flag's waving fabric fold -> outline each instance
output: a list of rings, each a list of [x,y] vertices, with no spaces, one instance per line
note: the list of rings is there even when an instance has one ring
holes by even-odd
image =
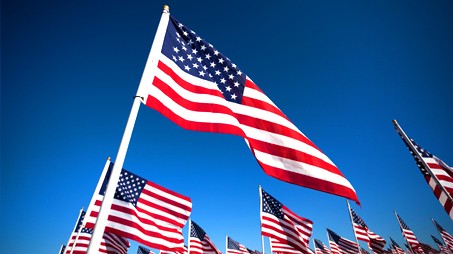
[[[413,251],[417,251],[420,246],[420,244],[415,235],[413,232],[401,218],[395,211],[395,214],[399,223],[401,231],[403,236],[406,240],[408,244]]]
[[[340,236],[331,230],[327,229],[328,236],[331,249],[332,253],[349,254],[357,254],[359,249],[359,246],[354,242]]]
[[[122,169],[110,213],[106,225],[105,232],[113,233],[131,239],[149,247],[157,249],[184,253],[184,240],[182,232],[182,228],[188,219],[192,209],[192,204],[190,198],[158,185],[126,170]],[[95,222],[103,199],[103,195],[114,163],[111,163],[108,171],[99,192],[95,193],[87,212],[87,222],[86,227],[94,227]]]
[[[126,254],[130,246],[130,244],[128,240],[112,233],[104,233],[101,241],[101,245],[99,249],[99,253],[116,254]],[[86,254],[90,240],[93,232],[93,228],[82,228],[78,236],[74,235],[69,244],[66,250],[66,254],[72,253],[75,254]]]
[[[270,237],[269,236],[270,248],[272,253],[281,254],[314,254],[315,252],[308,247],[306,247],[303,251],[295,249],[295,248],[290,245],[283,243],[277,240]]]
[[[286,182],[341,196],[359,202],[354,188],[329,158],[292,123],[276,105],[262,92],[258,86],[233,63],[213,46],[174,18],[170,16],[161,52],[153,61],[157,61],[156,68],[150,68],[149,73],[144,72],[137,95],[141,97],[146,105],[156,110],[183,128],[191,130],[222,133],[238,135],[243,137],[262,168],[267,174]]]
[[[433,219],[434,220],[432,220],[435,226],[442,238],[449,250],[453,252],[453,236],[448,233],[440,224]]]
[[[369,247],[373,252],[377,254],[384,253],[384,247],[386,243],[385,239],[370,230],[361,217],[349,206],[349,211],[351,215],[354,232],[357,239],[358,240],[362,241],[367,242]]]
[[[299,216],[290,210],[284,205],[262,189],[260,187],[261,195],[261,229],[262,235],[274,239],[280,243],[289,245],[301,252],[306,252],[308,247],[310,237],[312,233],[313,222],[305,218]]]
[[[315,253],[318,254],[331,254],[331,252],[327,246],[321,241],[317,239],[314,239],[315,247]]]
[[[250,250],[240,243],[232,239],[231,237],[227,236],[226,247],[226,253],[229,254],[251,254],[251,250]]]
[[[189,247],[189,254],[219,254],[221,253],[214,244],[206,233],[199,225],[192,221],[190,221]]]
[[[395,120],[394,125],[397,132],[405,143],[416,162],[416,163],[435,196],[444,208],[447,213],[453,220],[453,169],[444,162],[420,146],[412,139],[407,136]]]

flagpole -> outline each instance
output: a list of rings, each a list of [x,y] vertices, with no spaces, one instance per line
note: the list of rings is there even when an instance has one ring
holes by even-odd
[[[399,222],[400,230],[402,231],[403,237],[406,241],[412,253],[415,253],[411,245],[408,241],[404,235],[402,226],[400,220],[398,218],[396,211],[394,211],[394,213],[397,218],[398,224]]]
[[[84,209],[83,207],[82,207],[79,212],[78,219],[77,218],[76,223],[72,231],[71,230],[71,234],[67,244],[64,249],[64,253],[66,253],[67,249],[68,251],[70,240],[71,242],[73,232],[76,230],[78,223],[80,219],[80,217]],[[74,243],[75,245],[75,242]]]
[[[227,254],[228,246],[228,235],[226,235],[226,236],[225,240],[226,238],[225,245],[225,254]]]
[[[410,149],[413,153],[418,158],[420,163],[422,163],[425,168],[426,168],[428,172],[435,181],[437,185],[442,190],[449,200],[453,203],[453,199],[444,187],[440,182],[436,175],[432,172],[427,164],[419,154],[414,146],[408,137],[399,125],[396,120],[393,120],[394,125],[397,130],[401,135],[403,139],[410,148]]]
[[[352,217],[350,205],[347,199],[346,202],[348,207],[348,211],[352,227],[354,235],[356,240],[358,251],[358,253],[361,253],[360,245],[358,241],[358,240],[354,227],[353,219]]]
[[[60,247],[59,254],[61,254],[65,252],[66,246],[62,244]]]
[[[262,196],[262,190],[261,185],[259,185],[259,189],[260,203],[260,232],[261,230],[262,232],[262,199],[263,201]],[[262,249],[262,254],[265,254],[264,245],[264,237],[261,232],[261,237]]]
[[[187,250],[188,248],[187,254],[190,254],[190,241],[191,229],[191,225],[192,223],[190,218],[189,218],[188,233],[188,239]]]
[[[71,254],[73,254],[73,252],[75,248],[77,242],[79,238],[80,234],[81,231],[84,226],[85,225],[81,224],[77,232],[77,234],[72,247],[70,253]]]
[[[142,77],[140,84],[137,91],[137,95],[135,96],[128,120],[126,124],[125,130],[120,144],[112,171],[109,180],[104,197],[93,232],[88,249],[87,254],[94,254],[98,252],[106,225],[111,206],[112,205],[116,188],[123,166],[125,158],[135,123],[137,117],[140,104],[143,99],[139,94],[142,83],[151,81],[152,74],[157,65],[157,56],[160,52],[162,47],[169,18],[169,7],[165,5],[155,36]]]

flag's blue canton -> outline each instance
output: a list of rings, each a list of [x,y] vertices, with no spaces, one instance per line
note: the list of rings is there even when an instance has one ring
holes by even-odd
[[[410,229],[405,223],[399,216],[398,214],[397,216],[399,221],[403,229],[410,230]]]
[[[150,253],[150,249],[146,248],[142,246],[139,246],[137,250],[137,254],[148,254]]]
[[[270,195],[263,190],[262,191],[262,206],[263,212],[269,213],[274,215],[275,216],[280,219],[283,219],[284,215],[282,211],[282,204]]]
[[[82,211],[82,213],[80,215],[79,219],[77,223],[77,225],[74,231],[74,232],[78,232],[80,229],[82,225],[82,223],[86,213],[86,211]]]
[[[128,202],[135,206],[136,206],[140,195],[147,182],[146,180],[123,169],[120,175],[114,198]]]
[[[433,219],[433,221],[435,225],[439,231],[445,231],[445,229],[439,224],[435,221]]]
[[[246,81],[246,75],[239,70],[236,65],[223,55],[210,44],[197,35],[196,33],[180,23],[170,15],[170,20],[168,26],[162,50],[163,54],[174,61],[181,69],[190,74],[199,78],[213,82],[217,85],[226,100],[237,103],[241,103]]]
[[[205,237],[206,233],[202,228],[192,221],[190,222],[192,223],[191,228],[190,237],[195,237],[203,241],[204,237]]]
[[[66,248],[66,245],[62,245],[61,247],[60,254],[63,254]]]
[[[390,237],[392,247],[396,247],[400,248],[400,246]]]
[[[315,239],[315,246],[320,249],[323,250],[325,250],[324,245],[320,240]]]
[[[228,237],[228,247],[229,249],[240,250],[239,243],[235,241]]]
[[[338,244],[339,241],[341,237],[334,232],[328,229],[327,228],[329,239],[331,240]]]
[[[352,219],[353,217],[353,222],[358,224],[363,227],[367,227],[363,220],[356,214],[354,210],[351,209]]]
[[[412,139],[410,139],[410,140],[419,153],[423,156],[422,157],[428,158],[432,158],[434,156],[426,150],[421,147]]]
[[[432,238],[437,245],[442,246],[444,245],[440,240],[435,237],[436,236],[431,235]]]
[[[93,234],[93,230],[95,229],[92,228],[83,228],[81,231],[81,233]]]
[[[403,139],[404,143],[405,143],[416,162],[417,165],[421,171],[424,175],[429,175],[429,173],[425,168],[423,163],[420,159],[414,152],[404,138]],[[412,139],[409,140],[416,149],[422,156],[423,157],[428,157],[432,158],[432,154],[422,148]],[[400,136],[403,137],[402,134],[399,133]]]

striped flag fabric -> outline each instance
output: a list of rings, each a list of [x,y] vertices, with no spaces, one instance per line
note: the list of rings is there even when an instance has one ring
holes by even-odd
[[[433,219],[432,220],[436,228],[441,236],[441,237],[445,243],[445,244],[448,248],[449,249],[453,252],[453,239],[452,235],[451,235],[438,223]]]
[[[435,242],[439,249],[441,253],[451,254],[451,252],[448,247],[449,246],[447,246],[440,240],[432,235],[431,236],[432,238],[434,242]]]
[[[211,240],[204,230],[197,224],[191,220],[189,226],[190,226],[189,243],[189,254],[219,254],[221,253],[216,247]]]
[[[340,236],[331,230],[327,229],[328,236],[331,249],[332,253],[349,254],[357,254],[359,247],[356,243]]]
[[[105,232],[108,232],[131,239],[148,247],[163,250],[178,252],[184,252],[184,240],[182,232],[182,228],[188,219],[192,209],[192,204],[190,198],[158,185],[126,170],[122,169],[105,229]],[[93,228],[102,202],[108,180],[114,163],[110,163],[106,174],[102,182],[99,192],[95,192],[87,212],[86,221],[86,227]]]
[[[404,250],[390,237],[390,239],[391,243],[390,243],[393,253],[398,254],[405,254]]]
[[[420,244],[413,232],[401,218],[395,211],[395,214],[399,223],[401,231],[403,236],[406,240],[412,250],[413,251],[417,251],[418,247],[419,249]]]
[[[168,14],[168,22],[162,20],[161,25],[166,28],[162,39],[162,48],[157,52],[154,47],[161,47],[154,44],[136,95],[142,98],[142,102],[149,107],[154,109],[184,129],[237,135],[244,138],[252,153],[265,173],[282,181],[351,199],[359,203],[355,190],[350,183],[331,160],[289,120],[287,116],[273,103],[259,87],[232,62],[212,45],[203,39],[193,31]]]
[[[101,245],[99,249],[99,253],[116,254],[126,254],[130,246],[130,244],[128,240],[122,237],[116,235],[112,233],[104,233],[103,238],[101,241]],[[93,231],[93,228],[82,228],[77,238],[75,235],[71,240],[65,253],[68,254],[72,253],[75,254],[84,254],[87,252]]]
[[[251,252],[245,246],[234,240],[231,237],[227,236],[226,247],[226,253],[229,254],[250,254]]]
[[[289,254],[293,253],[298,254],[314,254],[315,252],[308,247],[306,247],[303,251],[297,250],[293,247],[290,245],[280,242],[277,240],[269,237],[270,246],[271,250],[272,253],[281,254]]]
[[[331,252],[325,244],[321,241],[317,239],[314,239],[315,249],[315,253],[318,254],[331,254]]]
[[[453,218],[453,168],[449,166],[444,162],[420,146],[412,139],[407,136],[395,120],[394,121],[394,125],[398,133],[408,148],[416,162],[416,163],[435,196],[441,204],[452,220]]]
[[[351,215],[353,227],[354,229],[354,233],[357,239],[368,243],[369,248],[375,253],[384,253],[384,247],[386,243],[385,239],[370,230],[363,220],[348,204],[349,211]]]
[[[186,246],[184,246],[184,252],[174,252],[161,250],[160,249],[159,254],[188,254],[188,247]]]
[[[154,254],[154,252],[147,248],[143,246],[139,245],[137,250],[137,254]]]
[[[283,244],[287,244],[299,251],[303,252],[307,251],[310,237],[312,233],[313,222],[310,220],[299,216],[266,192],[260,187],[261,215],[261,234],[270,238],[272,238]]]

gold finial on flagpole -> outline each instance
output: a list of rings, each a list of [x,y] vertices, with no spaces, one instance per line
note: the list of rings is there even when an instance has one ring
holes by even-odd
[[[169,9],[170,9],[168,5],[164,5],[163,8],[163,12],[168,13],[169,13]]]

